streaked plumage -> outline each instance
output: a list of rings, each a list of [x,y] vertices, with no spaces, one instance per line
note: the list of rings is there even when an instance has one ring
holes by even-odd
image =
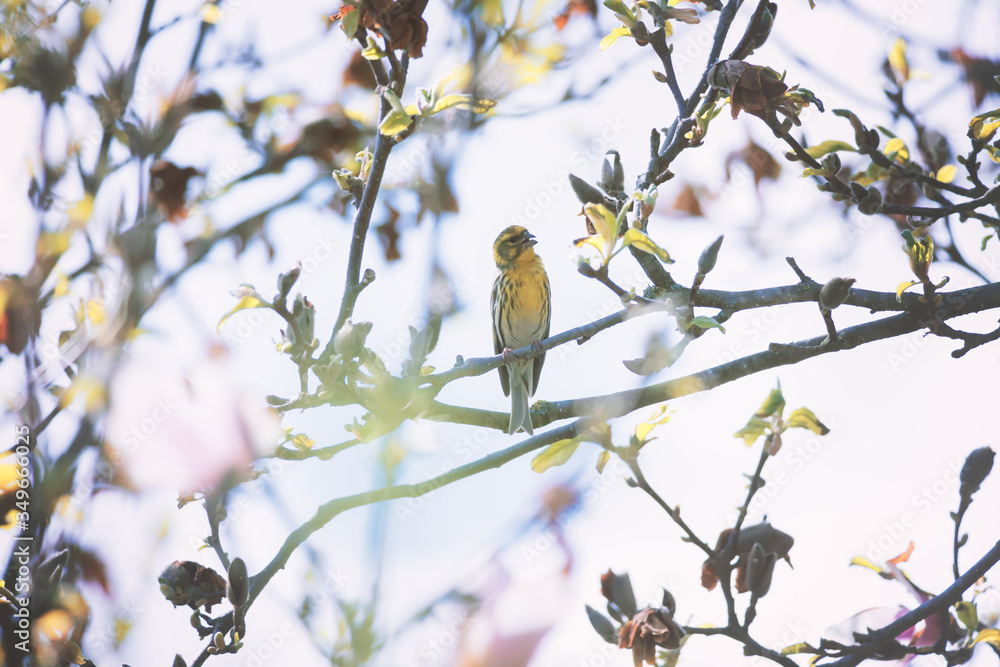
[[[541,260],[534,251],[535,237],[522,226],[510,226],[502,231],[494,243],[494,257],[498,270],[491,296],[494,348],[496,353],[505,353],[536,343],[548,337],[550,324],[550,288],[548,278]],[[511,419],[508,433],[513,434],[520,428],[533,435],[529,399],[535,392],[545,357],[543,353],[534,359],[513,361],[498,368],[504,394],[512,397]]]

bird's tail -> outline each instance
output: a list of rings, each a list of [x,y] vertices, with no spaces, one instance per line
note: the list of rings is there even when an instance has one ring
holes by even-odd
[[[511,435],[515,434],[522,427],[527,434],[533,435],[533,426],[531,420],[528,385],[531,381],[530,366],[527,370],[515,369],[512,365],[511,382],[511,397],[512,401],[510,422],[508,432]]]

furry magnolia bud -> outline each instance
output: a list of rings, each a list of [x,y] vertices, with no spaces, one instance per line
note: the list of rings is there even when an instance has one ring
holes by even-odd
[[[698,263],[698,273],[704,275],[709,273],[715,266],[724,236],[720,236],[711,244],[705,248],[700,257]]]
[[[851,286],[857,281],[853,278],[835,277],[825,284],[821,290],[819,298],[820,307],[825,311],[829,311],[835,309],[843,303],[849,294]]]
[[[990,473],[994,462],[995,453],[988,445],[977,449],[969,454],[960,473],[960,496],[969,497],[977,491],[982,483]]]

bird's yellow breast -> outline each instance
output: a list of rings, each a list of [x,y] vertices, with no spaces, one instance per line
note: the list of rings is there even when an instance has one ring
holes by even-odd
[[[505,346],[514,349],[528,345],[542,338],[549,319],[549,287],[547,275],[540,259],[535,255],[529,261],[517,262],[515,266],[506,269],[498,279],[505,307],[497,314],[503,321],[498,323]]]

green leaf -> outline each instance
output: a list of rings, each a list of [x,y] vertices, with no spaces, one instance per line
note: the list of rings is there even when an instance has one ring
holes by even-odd
[[[805,428],[821,436],[828,434],[830,429],[823,424],[811,411],[806,408],[799,408],[792,412],[786,423],[786,428]]]
[[[626,26],[626,33],[628,29],[636,25],[637,19],[635,13],[621,0],[605,0],[603,4],[614,12],[616,17]],[[603,51],[605,47],[602,46],[601,50]]]
[[[587,614],[592,626],[597,632],[606,642],[617,645],[618,641],[618,634],[612,622],[605,616],[588,605],[585,605]]]
[[[538,473],[541,473],[552,467],[560,466],[566,463],[577,449],[579,445],[583,440],[580,436],[569,439],[564,439],[551,444],[534,457],[531,462],[531,469]]]
[[[960,601],[955,604],[956,615],[958,619],[970,634],[975,631],[978,624],[978,615],[976,606],[972,603],[967,601]]]
[[[898,79],[903,82],[909,80],[910,76],[910,70],[906,55],[906,42],[902,38],[898,38],[888,53],[888,61],[893,71],[898,75]]]
[[[613,602],[621,611],[627,619],[631,619],[637,612],[637,605],[632,585],[630,580],[630,576],[626,573],[621,575],[615,575],[612,584],[612,593],[611,597]]]
[[[585,204],[584,211],[586,216],[596,231],[596,235],[588,237],[582,241],[593,245],[600,251],[605,265],[610,258],[617,239],[617,216],[609,210],[602,204]]]
[[[868,560],[862,557],[854,557],[850,562],[851,565],[855,565],[868,568],[880,574],[884,571],[882,568],[872,563]]]
[[[806,149],[806,152],[816,160],[830,153],[841,151],[857,152],[856,148],[847,142],[836,140],[827,140],[815,146]]]
[[[362,52],[362,57],[368,60],[379,60],[383,58],[387,55],[379,46],[372,37],[368,37],[367,46]]]
[[[390,112],[385,116],[379,125],[379,130],[381,134],[388,136],[393,136],[406,129],[412,122],[410,115],[402,104],[397,95],[387,88],[382,93],[384,99],[390,104],[391,108]]]
[[[753,445],[756,440],[764,434],[769,425],[768,423],[756,416],[749,420],[745,426],[734,434],[734,437],[741,438],[748,447]]]
[[[623,0],[604,0],[603,5],[612,11],[616,13],[625,13],[629,11],[624,4]]]
[[[601,451],[597,462],[596,467],[598,473],[602,473],[604,468],[609,461],[611,456],[611,452],[605,449]]]
[[[643,422],[637,425],[635,433],[637,438],[640,442],[644,442],[651,431],[657,426],[667,423],[671,419],[672,414],[667,412],[667,404],[663,404],[655,409],[653,413]]]
[[[785,405],[785,401],[780,386],[771,391],[754,416],[763,419],[775,415],[780,417]]]
[[[782,655],[800,654],[801,653],[814,652],[815,649],[805,642],[801,642],[782,648],[781,651]]]
[[[611,30],[611,32],[600,41],[600,50],[603,51],[610,47],[613,43],[623,36],[630,35],[630,29],[621,25]]]
[[[667,251],[659,246],[654,242],[645,234],[637,229],[630,228],[624,233],[623,246],[633,246],[643,251],[656,256],[662,262],[668,264],[674,263]]]
[[[884,154],[891,159],[899,158],[901,162],[907,160],[909,156],[909,151],[905,143],[901,138],[896,137],[889,140],[886,144],[883,150]]]
[[[342,16],[341,21],[341,27],[349,40],[353,40],[359,24],[360,16],[360,11],[353,9]]]
[[[991,628],[981,631],[972,643],[974,645],[980,642],[984,642],[989,644],[1000,651],[1000,629]]]
[[[271,308],[271,304],[267,302],[249,285],[245,285],[233,294],[241,297],[237,304],[221,318],[217,326],[217,332],[221,331],[221,328],[225,321],[235,313],[243,309],[262,308]]]
[[[399,133],[408,128],[413,121],[409,114],[404,111],[398,111],[393,108],[385,117],[379,125],[379,129],[380,133],[386,136],[394,136]]]
[[[943,183],[951,183],[954,179],[957,172],[956,165],[948,164],[939,169],[934,176],[937,180]]]
[[[444,110],[452,108],[459,108],[472,111],[478,114],[482,114],[494,108],[497,104],[497,100],[488,98],[476,98],[472,95],[455,93],[444,96],[437,100],[430,110],[425,112],[424,115],[432,115]]]
[[[718,328],[724,333],[726,333],[725,327],[714,319],[706,316],[699,316],[692,319],[688,324],[700,327],[703,329]]]
[[[897,298],[897,302],[901,302],[903,292],[913,286],[920,284],[921,283],[909,281],[905,281],[900,283],[897,287],[896,292]]]

